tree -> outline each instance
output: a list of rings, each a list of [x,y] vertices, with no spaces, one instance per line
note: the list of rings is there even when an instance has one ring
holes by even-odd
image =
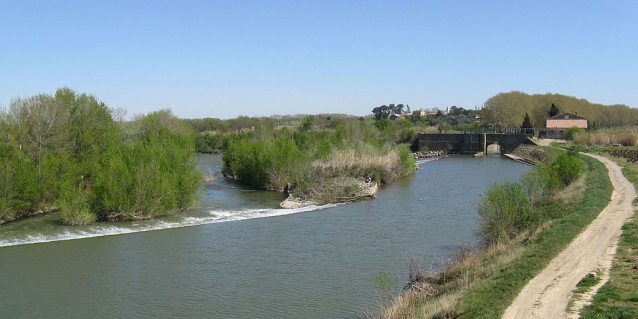
[[[375,120],[386,119],[391,115],[390,110],[390,108],[386,105],[381,105],[383,106],[375,107],[372,111],[375,116]]]
[[[451,127],[448,123],[444,122],[439,124],[438,129],[439,133],[444,133],[444,134],[451,129]]]
[[[552,104],[549,113],[548,112],[549,117],[552,117],[557,115],[561,112],[560,111],[557,106],[553,103]]]
[[[125,119],[127,112],[125,109],[119,107],[117,108],[109,108],[109,112],[114,122],[115,121],[117,123],[121,123],[125,121]]]
[[[423,116],[421,111],[418,110],[413,112],[412,121],[414,122],[421,121]]]
[[[302,122],[300,128],[300,130],[305,132],[310,130],[312,128],[315,117],[312,115],[308,115]]]
[[[43,94],[38,95],[24,99],[19,98],[11,102],[10,107],[10,112],[11,122],[16,126],[18,138],[20,142],[20,148],[24,148],[29,154],[36,165],[38,173],[38,178],[41,178],[43,162],[43,155],[47,150],[54,152],[62,148],[68,139],[68,127],[70,112],[66,102],[69,98],[69,94],[68,89],[59,89],[55,97]]]
[[[531,128],[533,127],[529,116],[528,113],[525,113],[525,116],[521,127],[524,128]]]
[[[61,212],[62,221],[66,224],[85,224],[100,220],[121,220],[147,218],[185,209],[195,201],[202,174],[197,170],[194,149],[194,139],[190,129],[169,110],[159,111],[133,121],[116,124],[108,107],[91,95],[77,94],[69,88],[63,88],[56,91],[54,96],[43,94],[12,101],[8,112],[0,108],[0,218],[19,218],[36,210],[56,206]]]
[[[378,107],[376,107],[371,111],[373,112],[375,116],[375,120],[386,119],[395,114],[403,114],[403,109],[404,105],[402,104],[394,105],[396,104],[391,104],[387,105],[383,105]]]

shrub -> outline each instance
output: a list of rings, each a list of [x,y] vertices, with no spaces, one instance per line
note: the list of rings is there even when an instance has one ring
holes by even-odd
[[[575,126],[567,129],[566,138],[569,140],[574,140],[574,136],[578,134],[584,133],[585,131],[581,128]]]
[[[376,120],[374,124],[378,129],[380,131],[384,131],[388,129],[391,125],[392,124],[390,120],[388,119],[378,119],[380,120]]]
[[[401,143],[411,143],[414,138],[415,135],[414,130],[407,128],[406,128],[401,131],[401,135],[399,141]],[[406,122],[409,123],[411,122]]]
[[[546,199],[550,196],[552,188],[551,175],[537,167],[535,170],[528,172],[524,173],[521,177],[521,183],[526,193],[531,205],[533,206],[539,202]]]
[[[204,153],[211,153],[217,150],[220,150],[226,148],[226,141],[224,136],[218,135],[204,134],[206,135],[198,135],[195,140],[195,145],[197,152]]]
[[[303,175],[304,170],[302,166],[304,158],[296,143],[291,139],[283,137],[279,137],[273,140],[255,141],[243,140],[232,143],[224,154],[224,173],[254,187],[264,189],[283,189],[287,183],[293,183],[299,181]]]
[[[6,215],[12,217],[18,212],[26,210],[32,206],[38,198],[38,184],[36,178],[36,166],[18,150],[5,145],[0,144],[0,218]]]
[[[101,159],[102,168],[98,173],[95,179],[95,184],[90,195],[91,210],[97,215],[98,220],[122,220],[141,219],[164,215],[187,208],[194,204],[197,199],[197,188],[201,185],[202,175],[196,168],[192,140],[185,136],[161,129],[156,136],[151,137],[146,141],[140,141],[132,145],[114,149],[104,154]]]
[[[94,223],[96,220],[96,215],[91,212],[88,204],[87,197],[80,189],[75,191],[69,191],[60,198],[58,204],[61,215],[61,220],[64,225],[86,225]]]
[[[487,193],[479,207],[480,223],[480,228],[479,232],[485,244],[489,244],[507,241],[512,238],[521,230],[529,227],[533,224],[535,220],[530,201],[523,184],[514,182],[515,183],[506,182],[502,184],[495,184]]]
[[[551,166],[555,172],[563,186],[567,186],[581,176],[583,172],[583,165],[578,156],[570,153],[563,153],[558,156],[554,161]]]

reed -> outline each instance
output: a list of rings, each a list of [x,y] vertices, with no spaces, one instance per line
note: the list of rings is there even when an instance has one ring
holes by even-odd
[[[574,134],[574,142],[578,144],[583,144],[593,146],[609,146],[614,145],[633,146],[638,145],[638,128],[627,127],[621,128],[600,130],[593,132],[581,132]]]
[[[326,159],[322,160],[317,160],[313,162],[313,170],[315,175],[324,176],[345,175],[353,177],[372,177],[376,180],[385,183],[391,182],[402,175],[401,163],[401,159],[398,151],[393,149],[384,154],[375,153],[363,151],[364,152],[349,149],[336,152]]]

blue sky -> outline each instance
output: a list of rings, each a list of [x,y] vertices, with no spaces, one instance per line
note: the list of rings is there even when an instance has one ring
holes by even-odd
[[[452,106],[475,107],[497,93],[517,90],[529,93],[561,93],[605,104],[624,104],[638,108],[638,1],[229,1],[18,1],[0,0],[0,106],[8,106],[12,98],[53,92],[63,86],[94,95],[112,107],[121,107],[134,114],[170,107],[179,117],[230,117],[307,113],[343,113],[363,115],[379,104],[408,103],[413,109]]]

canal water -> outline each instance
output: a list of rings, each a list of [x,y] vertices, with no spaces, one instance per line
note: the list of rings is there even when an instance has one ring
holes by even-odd
[[[382,271],[396,280],[400,287],[407,281],[409,259],[419,260],[424,267],[437,265],[445,261],[457,245],[476,242],[477,215],[476,209],[486,191],[493,183],[516,179],[530,167],[499,157],[475,158],[459,156],[421,163],[417,172],[380,189],[376,199],[341,205],[332,205],[294,210],[277,209],[277,204],[285,197],[280,193],[255,191],[219,177],[202,188],[201,206],[181,215],[158,220],[75,227],[66,227],[59,224],[56,214],[36,217],[0,226],[0,318],[353,318],[375,309],[378,301],[373,278]],[[204,155],[200,157],[200,168],[218,174],[221,163],[220,156]]]

